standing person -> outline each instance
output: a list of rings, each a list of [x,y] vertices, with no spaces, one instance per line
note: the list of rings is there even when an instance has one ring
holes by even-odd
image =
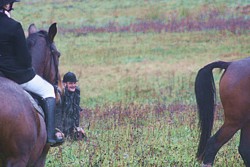
[[[79,132],[83,134],[85,133],[83,129],[79,127],[80,121],[80,115],[83,109],[79,106],[80,102],[80,90],[76,83],[78,81],[75,74],[71,72],[67,72],[64,76],[63,78],[64,90],[64,95],[62,99],[61,114],[56,118],[59,119],[58,124],[58,128],[62,130],[66,137],[68,136],[72,138],[73,136],[74,138],[74,132]]]
[[[20,23],[13,19],[12,19],[10,14],[13,8],[14,2],[18,2],[20,0],[0,0],[0,71],[8,78],[19,84],[22,88],[26,90],[36,94],[43,98],[43,106],[45,114],[46,125],[47,133],[47,142],[52,146],[56,146],[60,144],[64,141],[64,137],[63,133],[55,131],[55,110],[55,95],[53,86],[36,74],[32,66],[32,62],[30,53],[29,53],[23,29]]]

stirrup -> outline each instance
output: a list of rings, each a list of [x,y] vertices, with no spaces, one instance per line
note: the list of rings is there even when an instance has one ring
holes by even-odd
[[[64,139],[62,142],[57,142],[53,144],[50,144],[50,147],[56,147],[62,145],[64,143]]]
[[[55,139],[53,143],[50,143],[51,148],[52,147],[56,147],[62,145],[64,142],[64,138],[60,138],[62,139]]]

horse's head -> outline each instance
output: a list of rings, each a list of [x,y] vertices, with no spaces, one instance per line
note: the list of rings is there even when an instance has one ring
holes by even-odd
[[[29,49],[32,56],[32,64],[34,69],[38,75],[39,75],[50,83],[55,87],[55,91],[57,100],[60,100],[59,96],[63,89],[60,75],[58,65],[59,67],[59,61],[60,53],[57,49],[54,42],[54,38],[57,32],[57,30],[56,23],[53,23],[50,27],[48,31],[49,32],[42,30],[38,31],[35,25],[33,24],[30,25],[28,31],[29,34],[27,40],[27,44]]]

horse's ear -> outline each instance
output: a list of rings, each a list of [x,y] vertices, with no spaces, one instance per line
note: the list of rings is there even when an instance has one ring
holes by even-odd
[[[57,33],[57,30],[56,23],[54,23],[49,27],[48,36],[49,34],[49,38],[51,41],[52,43],[54,40],[54,38]]]
[[[31,24],[28,29],[28,33],[29,35],[37,32],[37,28],[36,28],[35,24]]]

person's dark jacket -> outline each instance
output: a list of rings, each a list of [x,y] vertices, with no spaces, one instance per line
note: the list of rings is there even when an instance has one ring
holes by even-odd
[[[57,106],[56,115],[56,124],[59,129],[67,136],[71,134],[72,134],[73,131],[75,127],[79,127],[80,115],[81,110],[82,110],[80,106],[80,89],[77,87],[75,91],[76,92],[71,92],[66,89],[65,90],[64,95],[62,99],[62,104],[59,106]]]
[[[32,61],[30,53],[29,53],[24,33],[23,29],[20,23],[11,18],[10,18],[6,15],[4,13],[0,12],[0,71],[8,78],[20,84],[30,81],[35,75],[35,71],[32,67]]]

